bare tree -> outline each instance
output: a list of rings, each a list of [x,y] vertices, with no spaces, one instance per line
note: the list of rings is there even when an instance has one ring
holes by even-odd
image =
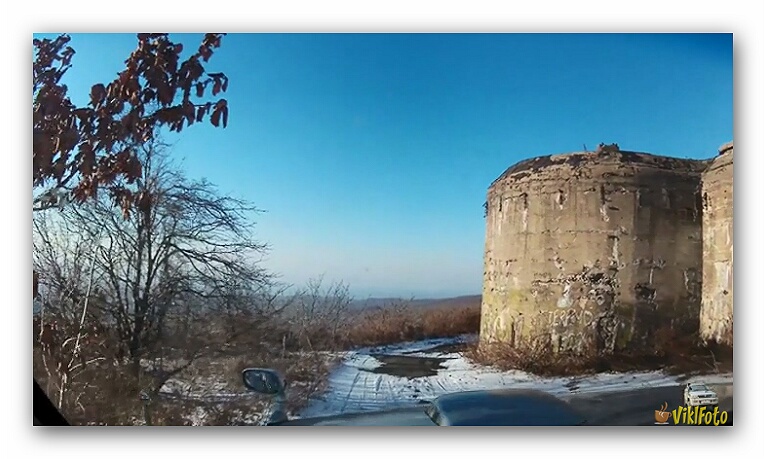
[[[133,195],[137,197],[137,206],[125,217],[106,196],[63,210],[62,216],[68,231],[91,240],[99,240],[90,249],[94,257],[96,276],[100,281],[97,292],[101,300],[93,306],[116,332],[122,351],[131,361],[134,374],[138,374],[142,358],[154,357],[151,350],[158,349],[171,314],[176,325],[183,323],[177,316],[184,316],[187,324],[191,317],[203,315],[211,309],[223,306],[234,307],[230,300],[233,292],[246,290],[267,282],[270,276],[258,264],[267,247],[253,239],[251,214],[258,210],[242,200],[220,195],[215,187],[207,181],[191,181],[169,163],[162,144],[152,141],[139,146],[142,174],[136,182]],[[200,342],[197,349],[185,355],[187,362],[208,345]]]
[[[153,296],[148,291],[160,291],[173,284],[169,275],[182,269],[183,261],[174,264],[173,257],[180,249],[164,258],[151,249],[153,231],[145,229],[154,205],[141,178],[149,177],[139,156],[145,143],[153,143],[161,129],[179,132],[184,128],[208,119],[213,125],[227,127],[229,103],[224,99],[211,100],[206,97],[208,90],[214,98],[227,89],[229,79],[222,73],[209,72],[205,67],[216,49],[220,47],[223,34],[205,34],[199,46],[183,59],[183,46],[170,40],[167,34],[137,34],[137,47],[124,61],[125,67],[112,82],[94,84],[90,89],[90,102],[79,107],[73,103],[63,82],[76,51],[68,45],[70,37],[62,34],[55,39],[33,40],[33,176],[32,195],[34,249],[33,298],[39,300],[38,279],[44,283],[41,314],[35,315],[34,330],[45,356],[55,357],[53,367],[59,378],[51,378],[50,364],[44,364],[50,381],[56,382],[59,408],[76,371],[83,371],[88,363],[102,358],[84,360],[87,353],[99,350],[102,331],[92,326],[103,322],[99,314],[115,312],[106,301],[118,291],[125,300],[120,306],[131,308],[132,316],[126,320],[126,314],[112,314],[112,325],[130,323],[133,328],[131,346],[137,349],[143,346],[139,330],[161,329],[164,315],[161,305],[171,304],[172,294]],[[84,214],[109,214],[103,192],[108,193],[112,205],[120,206],[124,218],[136,221],[133,247],[140,249],[118,259],[138,268],[115,289],[114,277],[103,262],[105,250],[99,235],[104,228],[114,229],[119,226],[112,218],[77,228],[70,227],[74,212],[68,208],[63,216],[40,212],[56,206],[63,209],[69,202],[96,201]],[[121,338],[129,335],[124,328],[117,326]],[[199,266],[201,262],[188,261],[186,265]],[[137,278],[144,287],[136,288]],[[123,234],[122,243],[131,237]],[[38,390],[37,371],[34,386]],[[218,201],[219,209],[227,205]],[[134,212],[138,204],[140,213]]]
[[[337,347],[341,338],[341,332],[346,324],[349,305],[353,299],[349,293],[348,285],[342,282],[334,282],[325,287],[323,278],[319,277],[309,280],[305,288],[297,292],[294,322],[297,326],[297,334],[300,345],[305,345],[312,351],[317,350],[316,346],[320,345],[324,347]],[[316,343],[317,339],[321,339],[322,343]]]
[[[92,248],[95,241],[86,234],[69,232],[60,217],[54,213],[35,213],[33,217],[33,262],[35,272],[44,274],[39,279],[38,294],[44,306],[42,310],[43,319],[49,316],[71,323],[76,321],[80,297],[86,283],[87,268],[92,257]]]
[[[84,372],[90,364],[105,360],[99,330],[92,326],[93,322],[88,320],[90,300],[95,282],[95,259],[87,249],[92,241],[73,235],[69,238],[62,232],[51,228],[61,229],[60,225],[52,224],[40,215],[33,219],[34,237],[33,259],[37,272],[45,273],[43,290],[44,306],[36,319],[41,347],[40,360],[47,375],[48,393],[52,393],[51,388],[55,388],[55,403],[62,408],[69,391],[78,375]]]

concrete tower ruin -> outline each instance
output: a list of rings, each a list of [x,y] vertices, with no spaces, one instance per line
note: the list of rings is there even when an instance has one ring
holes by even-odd
[[[719,153],[702,176],[702,185],[703,219],[702,223],[703,245],[703,287],[700,320],[700,335],[702,339],[733,345],[733,188],[733,158],[734,150],[733,141],[719,148]]]
[[[526,341],[542,339],[556,350],[581,351],[595,349],[605,352],[651,344],[653,332],[663,326],[690,333],[698,333],[702,287],[702,200],[699,186],[702,174],[709,162],[665,157],[644,153],[621,151],[614,146],[593,151],[539,157],[523,161],[509,168],[489,187],[487,200],[486,239],[480,339],[482,343],[503,342],[518,344]]]

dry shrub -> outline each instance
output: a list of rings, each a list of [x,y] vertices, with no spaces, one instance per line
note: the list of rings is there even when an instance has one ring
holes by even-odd
[[[180,400],[173,400],[172,402],[166,401],[156,401],[148,406],[149,412],[149,421],[150,425],[163,426],[189,426],[193,425],[190,414],[194,409],[195,404],[191,402]],[[145,418],[142,411],[142,418],[135,422],[140,425],[146,425]]]
[[[334,356],[325,353],[289,352],[282,354],[278,348],[260,347],[252,352],[235,356],[217,357],[200,359],[176,378],[187,383],[195,397],[191,400],[187,394],[159,397],[151,403],[152,425],[212,425],[225,426],[252,425],[260,423],[272,400],[267,397],[248,392],[243,384],[241,374],[245,368],[264,367],[276,369],[284,375],[288,384],[286,394],[289,414],[294,415],[304,407],[312,395],[324,388],[323,384],[336,361]],[[228,400],[221,400],[217,396],[222,385],[226,393],[232,394]],[[209,389],[211,382],[218,386]]]
[[[496,367],[502,370],[520,370],[539,375],[572,375],[600,371],[603,365],[596,353],[587,350],[576,353],[568,352],[554,352],[550,342],[543,339],[539,339],[516,346],[507,343],[487,343],[471,346],[465,353],[466,357],[477,363]]]
[[[323,389],[323,384],[334,363],[332,358],[303,353],[289,353],[283,356],[260,354],[257,358],[253,356],[222,359],[201,359],[182,373],[176,375],[178,379],[189,383],[198,399],[188,398],[187,394],[165,395],[153,395],[148,405],[150,425],[250,425],[256,422],[267,409],[271,399],[255,394],[248,394],[242,382],[241,371],[249,367],[268,367],[277,369],[285,375],[288,382],[287,394],[289,411],[292,415],[303,408],[313,394]],[[65,396],[67,401],[77,396],[83,407],[65,406],[63,412],[69,422],[74,425],[142,425],[146,424],[145,406],[140,397],[140,386],[126,367],[118,378],[119,371],[96,371],[82,376],[82,380],[87,382],[87,386],[74,386]],[[203,385],[211,380],[225,382],[225,391],[236,395],[227,401],[206,400],[205,396],[216,397],[216,389],[206,391]]]
[[[332,354],[319,352],[288,352],[284,354],[279,353],[263,354],[259,357],[245,356],[229,360],[225,368],[221,373],[227,375],[227,382],[230,388],[238,388],[244,390],[241,374],[242,370],[252,367],[265,367],[277,370],[285,377],[287,388],[288,411],[297,412],[307,403],[310,397],[324,388],[329,373],[339,361],[338,357]]]
[[[481,319],[481,313],[480,308],[468,307],[453,310],[441,309],[426,311],[423,314],[425,326],[425,333],[427,338],[436,337],[447,337],[470,333],[478,333]]]
[[[198,397],[194,400],[185,399],[183,395],[158,400],[152,404],[152,420],[155,425],[185,425],[192,422],[196,424],[225,426],[252,425],[260,423],[272,400],[268,397],[248,392],[242,382],[241,373],[245,368],[256,367],[266,367],[276,369],[285,376],[287,383],[287,406],[289,415],[295,415],[305,406],[311,396],[323,389],[328,375],[336,361],[336,357],[326,353],[290,352],[283,354],[271,348],[261,348],[260,351],[234,357],[203,359],[198,361],[178,377],[192,386],[192,390]],[[215,389],[200,393],[198,388],[212,381],[224,383],[226,393],[235,394],[228,400],[204,399],[217,396]]]
[[[50,363],[46,369],[39,346],[33,350],[34,370],[35,378],[54,404],[58,407],[69,423],[75,425],[129,425],[141,417],[141,405],[139,396],[141,389],[141,382],[133,377],[127,366],[117,365],[112,362],[107,363],[99,362],[86,366],[84,370],[71,379],[64,392],[59,392],[61,376]]]
[[[479,364],[493,366],[503,370],[520,370],[543,376],[566,376],[611,371],[644,371],[662,369],[671,373],[683,373],[687,374],[731,371],[733,367],[733,351],[731,347],[724,344],[700,341],[695,334],[684,334],[670,327],[661,327],[654,332],[652,345],[644,348],[618,350],[614,352],[599,352],[592,348],[581,349],[577,352],[554,351],[550,341],[541,338],[515,346],[508,343],[484,343],[470,347],[464,354],[471,360]]]
[[[451,337],[466,334],[478,333],[480,324],[480,308],[475,307],[418,309],[410,306],[402,305],[396,305],[392,307],[380,308],[360,314],[351,324],[346,336],[345,347],[372,346],[435,338]]]
[[[663,365],[677,372],[732,371],[733,367],[733,348],[727,344],[700,340],[696,332],[683,333],[670,327],[663,327],[655,331],[653,342],[653,356],[659,360]],[[642,353],[634,351],[632,354],[640,359]]]
[[[332,356],[326,353],[295,351],[284,352],[279,334],[266,336],[262,332],[272,328],[264,325],[264,330],[256,330],[203,357],[199,357],[180,373],[174,374],[171,378],[189,385],[196,398],[191,400],[186,394],[164,395],[155,392],[167,378],[160,372],[152,372],[144,366],[137,377],[126,360],[121,363],[112,358],[101,360],[86,366],[72,378],[62,393],[61,412],[72,425],[141,425],[145,423],[145,405],[141,398],[142,390],[150,394],[149,412],[152,425],[190,425],[192,421],[209,425],[236,425],[251,424],[268,405],[268,400],[254,394],[247,394],[241,379],[241,371],[248,367],[272,367],[284,373],[288,381],[288,407],[295,411],[303,407],[310,396],[322,388],[322,384],[334,363]],[[60,376],[56,369],[55,360],[61,360],[63,356],[48,356],[44,359],[39,342],[33,341],[33,368],[35,378],[54,403],[58,405]],[[245,398],[222,402],[206,401],[208,396],[214,398],[223,386],[228,393],[239,393]],[[203,327],[200,333],[207,332],[205,339],[214,343],[221,339],[215,327]],[[178,349],[168,348],[164,353],[169,356],[180,353]],[[113,354],[106,346],[97,351],[103,354]],[[179,363],[168,362],[169,368]],[[274,329],[281,330],[276,321]]]

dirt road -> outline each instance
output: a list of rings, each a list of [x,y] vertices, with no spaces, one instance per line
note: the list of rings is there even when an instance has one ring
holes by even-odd
[[[729,411],[729,423],[732,417],[733,375],[707,375],[689,378],[670,375],[659,370],[651,372],[606,373],[576,377],[540,377],[520,371],[500,371],[475,365],[453,348],[462,340],[442,339],[362,349],[348,353],[337,368],[330,374],[326,390],[311,400],[300,416],[307,418],[413,407],[442,395],[455,392],[512,388],[541,390],[568,400],[585,414],[595,425],[641,425],[654,423],[654,412],[666,402],[670,411],[682,404],[682,384],[689,379],[699,380],[714,386],[721,397],[720,409]]]

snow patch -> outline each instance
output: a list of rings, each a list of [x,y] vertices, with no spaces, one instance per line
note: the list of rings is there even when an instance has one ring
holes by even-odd
[[[439,339],[362,349],[347,353],[338,368],[330,374],[326,392],[312,399],[300,414],[302,418],[346,413],[374,411],[416,405],[448,393],[475,390],[487,390],[507,388],[533,389],[540,390],[563,397],[577,394],[611,392],[654,387],[675,386],[683,383],[685,377],[668,375],[661,371],[622,373],[605,373],[576,377],[540,377],[520,370],[502,371],[473,364],[457,352],[440,352],[438,348],[447,345],[469,342],[476,337],[463,336],[450,339]],[[387,374],[381,370],[381,362],[369,355],[370,353],[444,359],[436,375],[411,378]],[[733,382],[733,375],[722,375],[695,377],[712,384],[724,384]]]

